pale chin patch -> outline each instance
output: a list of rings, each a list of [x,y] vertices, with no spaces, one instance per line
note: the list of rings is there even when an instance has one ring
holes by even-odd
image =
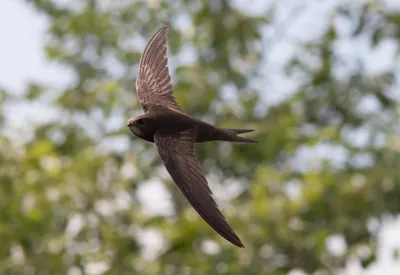
[[[140,129],[136,127],[130,127],[130,130],[136,135],[140,137],[142,136],[142,133]]]

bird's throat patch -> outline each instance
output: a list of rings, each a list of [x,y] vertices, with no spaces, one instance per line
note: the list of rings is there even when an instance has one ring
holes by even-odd
[[[143,134],[141,130],[139,128],[135,127],[130,127],[131,132],[137,136],[140,137],[142,137],[142,133]]]

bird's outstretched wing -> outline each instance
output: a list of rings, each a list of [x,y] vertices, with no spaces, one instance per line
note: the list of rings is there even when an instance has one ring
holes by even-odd
[[[136,86],[137,94],[140,104],[146,113],[150,107],[157,104],[165,106],[179,113],[184,113],[177,103],[173,95],[171,79],[168,69],[167,44],[168,31],[169,27],[165,26],[154,35],[148,43],[144,51],[140,60],[138,76],[136,82]]]
[[[196,130],[194,129],[184,130],[173,135],[168,135],[158,132],[155,135],[155,143],[166,168],[174,181],[194,208],[207,223],[217,232],[223,237],[235,245],[240,247],[244,247],[239,238],[231,228],[222,214],[212,196],[212,192],[208,185],[207,181],[201,168],[196,156],[195,148]]]

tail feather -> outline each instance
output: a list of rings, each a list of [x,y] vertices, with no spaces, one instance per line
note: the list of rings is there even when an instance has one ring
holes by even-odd
[[[255,130],[251,129],[237,129],[223,128],[219,128],[217,131],[216,140],[225,141],[235,142],[252,143],[257,143],[257,141],[244,137],[238,136],[238,134],[252,132]]]
[[[226,128],[222,128],[223,130],[227,130],[232,131],[238,134],[252,132],[255,130],[253,129],[240,129]]]

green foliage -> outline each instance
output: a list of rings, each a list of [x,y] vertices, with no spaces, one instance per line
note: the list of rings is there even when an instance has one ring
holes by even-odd
[[[356,69],[349,70],[350,64],[335,51],[335,46],[342,38],[335,20],[347,20],[351,30],[346,40],[355,41],[361,37],[369,39],[371,48],[376,48],[389,39],[399,49],[400,35],[399,14],[385,9],[379,0],[356,4],[349,0],[333,10],[322,34],[310,41],[296,43],[296,54],[284,64],[283,77],[296,82],[296,91],[276,104],[267,104],[265,97],[270,92],[256,82],[258,77],[268,81],[271,77],[262,73],[263,59],[267,54],[261,42],[263,28],[273,23],[274,7],[259,15],[242,12],[228,1],[80,1],[65,5],[53,0],[25,0],[31,7],[47,17],[50,23],[45,49],[48,59],[61,65],[75,76],[73,82],[59,90],[52,90],[51,104],[59,113],[48,122],[32,126],[33,138],[21,143],[3,131],[0,135],[0,274],[90,274],[94,263],[100,263],[99,274],[284,274],[296,268],[308,273],[320,271],[335,273],[343,267],[349,257],[356,258],[366,267],[375,261],[376,231],[367,226],[371,221],[380,222],[382,215],[399,215],[400,173],[396,164],[400,162],[398,128],[399,99],[390,92],[398,85],[396,68],[373,75],[368,74],[362,59]],[[141,112],[134,91],[136,68],[146,40],[166,22],[171,24],[169,47],[172,79],[177,100],[188,113],[223,127],[256,128],[256,133],[251,137],[260,141],[258,145],[229,145],[218,143],[198,145],[198,155],[214,187],[224,190],[239,189],[227,202],[221,204],[223,212],[247,247],[240,250],[219,237],[188,205],[169,177],[165,175],[154,146],[131,136],[124,123],[129,117]],[[173,197],[174,213],[169,216],[148,214],[137,190],[150,179],[159,179]],[[37,83],[27,83],[24,99],[33,104],[47,98],[49,88]],[[144,242],[149,230],[161,235],[161,249],[155,251],[155,257],[148,256]],[[335,236],[343,237],[346,247],[343,253],[332,253],[326,241]],[[15,99],[10,91],[0,90],[0,107]],[[378,107],[373,113],[363,112],[361,104],[369,99]],[[193,50],[190,65],[180,54],[189,47]],[[361,145],[356,141],[360,134],[368,137]],[[0,128],[7,128],[0,111]],[[348,72],[339,76],[339,70]],[[184,27],[176,22],[186,22]]]

